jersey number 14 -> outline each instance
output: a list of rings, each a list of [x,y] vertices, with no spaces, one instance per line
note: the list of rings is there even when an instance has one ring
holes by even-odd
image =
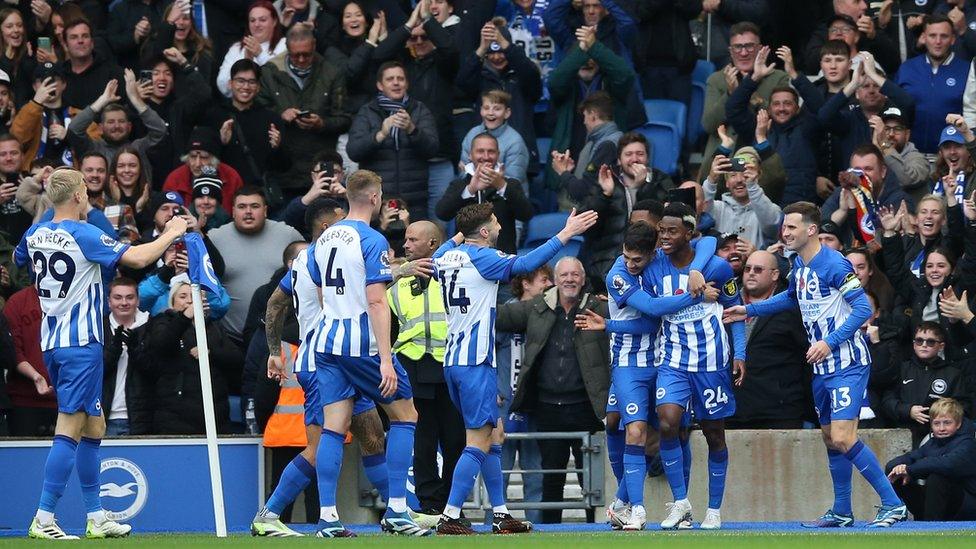
[[[442,271],[440,274],[440,280],[445,301],[449,307],[460,307],[460,314],[466,314],[471,301],[466,295],[466,290],[462,287],[457,287],[457,281],[458,271],[454,270],[448,282],[447,276]]]

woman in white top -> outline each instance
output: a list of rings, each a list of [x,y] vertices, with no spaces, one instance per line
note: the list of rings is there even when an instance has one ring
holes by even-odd
[[[240,59],[249,58],[261,66],[273,57],[286,52],[286,42],[284,38],[278,14],[272,3],[266,0],[256,0],[250,7],[248,11],[248,34],[243,37],[241,41],[235,42],[229,49],[220,68],[217,78],[217,87],[223,95],[230,97],[229,83],[231,78],[230,71],[233,64]]]

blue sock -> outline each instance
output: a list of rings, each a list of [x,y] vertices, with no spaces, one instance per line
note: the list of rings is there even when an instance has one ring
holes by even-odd
[[[86,437],[82,437],[76,449],[75,463],[87,514],[102,510],[100,499],[100,473],[101,461],[99,455],[101,440]]]
[[[618,483],[622,483],[623,473],[623,461],[622,459],[625,442],[625,436],[623,430],[616,430],[612,431],[608,428],[606,432],[607,440],[607,447],[608,457],[612,471]]]
[[[834,502],[832,507],[832,511],[839,514],[848,515],[852,514],[851,492],[852,472],[852,466],[851,461],[847,459],[843,453],[835,450],[827,449],[828,465],[833,484],[834,496]]]
[[[643,505],[643,494],[644,482],[647,472],[644,449],[644,445],[627,444],[624,449],[623,461],[624,469],[624,481],[627,485],[627,491],[632,505]]]
[[[481,470],[487,456],[483,451],[477,448],[468,446],[463,451],[456,465],[453,475],[451,488],[448,499],[448,505],[460,508],[463,506],[464,502],[474,486],[477,475]]]
[[[678,438],[670,439],[666,439],[662,438],[660,444],[660,453],[663,464],[666,477],[670,486],[674,500],[677,501],[687,498],[687,486],[684,480],[684,475],[683,452]]]
[[[336,493],[343,453],[343,446],[345,439],[345,435],[327,429],[323,429],[317,452],[316,463],[317,482],[319,490],[320,506],[325,507],[331,507],[336,505]]]
[[[616,494],[616,498],[620,500],[621,502],[630,503],[629,494],[627,487],[627,483],[621,480],[618,485],[618,488]]]
[[[722,503],[726,481],[726,476],[728,465],[728,448],[722,450],[708,453],[709,489],[709,509],[720,509]]]
[[[693,457],[691,449],[690,438],[682,439],[679,438],[682,452],[683,477],[686,488],[690,487],[690,476],[692,465],[692,459]]]
[[[413,462],[414,437],[416,424],[412,422],[392,422],[387,438],[386,458],[389,481],[389,494],[390,500],[406,497],[406,483],[409,469]]]
[[[904,504],[895,492],[891,483],[885,474],[876,456],[871,449],[858,440],[845,456],[860,472],[872,486],[881,498],[882,506],[898,506]]]
[[[44,473],[44,480],[39,505],[40,510],[53,513],[57,503],[64,491],[71,472],[75,464],[78,443],[70,437],[63,435],[55,435],[54,439],[45,464]]]
[[[502,473],[501,460],[502,449],[501,445],[492,444],[481,467],[481,472],[488,494],[490,503],[493,508],[502,507],[506,505],[506,497]]]
[[[385,454],[380,453],[374,455],[362,456],[361,460],[367,477],[380,494],[384,501],[388,501],[389,497],[389,480]]]
[[[268,500],[265,506],[267,510],[279,516],[285,507],[294,502],[297,497],[311,481],[315,474],[315,469],[300,453],[285,468],[274,491]]]

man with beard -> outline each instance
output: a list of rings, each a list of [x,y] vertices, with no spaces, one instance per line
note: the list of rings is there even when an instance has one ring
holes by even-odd
[[[904,191],[917,201],[929,192],[930,166],[926,158],[911,141],[911,132],[906,119],[897,107],[887,108],[879,117],[872,116],[868,121],[874,132],[873,143],[883,152],[887,169],[893,173]]]
[[[730,159],[718,154],[711,164],[711,172],[703,183],[705,198],[709,206],[709,212],[715,220],[715,230],[727,234],[735,234],[757,247],[764,247],[776,241],[779,222],[782,214],[781,209],[768,198],[759,184],[762,169],[758,153],[751,147],[743,147]],[[715,200],[718,184],[723,181],[728,192],[722,194],[720,200]],[[744,171],[733,171],[735,165],[744,166]]]

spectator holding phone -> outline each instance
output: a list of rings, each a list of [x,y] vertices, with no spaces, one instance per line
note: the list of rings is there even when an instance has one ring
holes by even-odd
[[[940,398],[933,403],[929,409],[931,437],[920,447],[890,461],[885,468],[896,491],[906,503],[916,520],[933,521],[976,520],[976,439],[972,422],[965,417],[963,405],[952,398]]]
[[[67,140],[67,127],[71,119],[71,113],[62,101],[65,85],[61,66],[51,63],[42,63],[35,68],[33,76],[33,88],[34,94],[32,100],[23,105],[11,122],[10,133],[19,140],[23,151],[22,170],[29,170],[34,159],[43,158],[55,161],[58,165],[71,163],[72,159]]]
[[[343,158],[335,151],[327,150],[319,153],[313,158],[313,164],[310,176],[310,185],[308,191],[302,196],[293,198],[286,207],[284,213],[284,221],[307,236],[307,224],[305,220],[306,210],[313,201],[322,198],[334,199],[341,208],[348,209],[348,203],[345,197],[345,179],[346,173],[343,166]]]
[[[379,216],[374,223],[374,227],[383,234],[390,246],[394,257],[404,257],[404,251],[403,246],[405,239],[406,228],[410,223],[408,204],[402,199],[394,195],[384,195],[380,210]]]
[[[185,3],[178,1],[168,5],[163,12],[163,19],[142,46],[141,57],[144,65],[148,60],[157,59],[167,50],[173,47],[186,58],[189,64],[197,70],[208,84],[213,81],[215,62],[213,50],[211,42],[201,34],[189,12],[182,9]]]
[[[737,234],[757,247],[763,248],[777,241],[780,220],[782,216],[782,210],[767,197],[758,182],[762,169],[759,153],[752,147],[742,147],[730,158],[720,154],[714,157],[709,175],[703,183],[703,187],[706,201],[710,204],[709,213],[715,220],[715,230],[725,234]],[[721,196],[719,200],[715,201],[718,185],[723,182],[728,191]]]

